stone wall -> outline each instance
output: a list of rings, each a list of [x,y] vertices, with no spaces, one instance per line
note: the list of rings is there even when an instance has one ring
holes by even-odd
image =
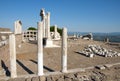
[[[58,72],[60,73],[55,73],[55,72],[51,74],[50,73],[46,75],[41,76],[33,75],[20,76],[16,78],[13,79],[13,78],[0,79],[0,81],[119,81],[120,79],[119,78],[119,74],[118,76],[117,74],[113,76],[117,78],[112,78],[110,77],[114,75],[106,74],[103,72],[99,71],[95,70],[97,71],[90,71],[86,73],[84,72],[69,73],[62,73]]]
[[[59,73],[54,75],[40,76],[36,76],[32,75],[34,76],[30,76],[28,77],[29,76],[15,78],[14,79],[10,78],[7,80],[1,80],[4,81],[89,81],[90,80],[88,76],[86,75],[81,75],[81,73],[77,72],[79,73],[63,73],[59,74]]]
[[[20,75],[16,78],[12,79],[14,78],[6,77],[6,78],[4,77],[0,78],[0,81],[120,81],[120,68],[119,64],[115,65],[114,65],[110,67],[105,67],[107,68],[103,70],[99,70],[94,68],[95,69],[89,69],[88,71],[88,69],[84,71],[79,71],[81,70],[76,71],[72,70],[72,73],[69,69],[67,73],[57,72],[50,72],[46,73],[42,76],[37,76],[37,74],[24,75]]]

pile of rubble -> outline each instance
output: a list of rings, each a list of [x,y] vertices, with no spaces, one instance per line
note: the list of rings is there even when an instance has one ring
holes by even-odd
[[[117,51],[108,50],[100,46],[94,45],[89,45],[86,47],[85,48],[83,51],[79,52],[80,53],[86,56],[90,57],[94,57],[94,55],[98,55],[106,57],[113,57],[120,56],[120,53],[116,52]]]

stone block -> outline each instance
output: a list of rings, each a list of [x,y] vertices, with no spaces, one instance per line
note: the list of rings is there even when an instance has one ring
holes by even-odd
[[[75,78],[74,74],[67,74],[66,73],[65,78]]]
[[[77,78],[75,78],[71,81],[81,81]]]
[[[81,76],[81,74],[80,73],[76,73],[75,76],[76,78],[80,78]]]
[[[62,78],[60,78],[56,81],[64,81],[64,79]]]
[[[24,81],[31,81],[31,78],[28,78]]]
[[[39,81],[39,78],[37,77],[33,77],[31,81]]]
[[[91,75],[90,77],[92,81],[100,81],[99,77],[94,75]]]
[[[112,64],[105,64],[104,66],[107,68],[109,68],[113,66]]]
[[[45,42],[44,47],[52,47],[53,45],[53,41],[51,40],[46,39]]]
[[[40,76],[39,79],[41,81],[46,81],[46,77],[44,76]]]
[[[94,54],[90,54],[89,57],[92,58],[94,57]]]
[[[13,78],[15,79],[12,78],[7,81],[26,81],[26,79],[24,78]]]
[[[94,67],[101,70],[105,69],[106,68],[102,65],[98,65]]]
[[[46,81],[52,81],[52,79],[49,75],[47,78],[46,76]]]
[[[62,75],[55,75],[51,77],[52,79],[52,81],[56,81],[60,78],[64,78],[64,76]]]
[[[71,81],[73,80],[69,78],[65,78],[65,80],[63,81]]]

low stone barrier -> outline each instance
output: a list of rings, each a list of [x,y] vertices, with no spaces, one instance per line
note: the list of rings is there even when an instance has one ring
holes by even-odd
[[[90,77],[86,75],[82,75],[78,72],[79,73],[65,73],[52,75],[46,76],[42,75],[44,76],[36,76],[38,75],[34,76],[35,75],[28,77],[18,77],[13,79],[11,78],[7,80],[3,79],[4,80],[0,80],[1,81],[90,81]]]

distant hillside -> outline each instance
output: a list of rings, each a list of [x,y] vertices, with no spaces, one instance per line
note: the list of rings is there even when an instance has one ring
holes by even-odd
[[[120,32],[113,32],[109,33],[92,33],[93,35],[93,39],[97,41],[104,41],[105,38],[109,38],[110,42],[119,42],[120,44]],[[90,33],[91,32],[68,32],[68,35],[72,35],[76,34],[83,35]]]

